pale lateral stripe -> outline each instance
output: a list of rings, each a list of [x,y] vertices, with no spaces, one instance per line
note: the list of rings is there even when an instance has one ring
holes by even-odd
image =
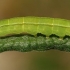
[[[8,32],[10,30],[8,26],[7,30]],[[9,26],[9,18],[8,20],[8,24]]]
[[[37,27],[37,34],[38,32],[39,25],[37,24],[36,23]]]
[[[45,31],[45,30],[44,26],[42,30]]]
[[[24,22],[24,18],[23,16],[22,28],[23,32],[24,30],[24,26],[25,20]]]
[[[32,23],[35,24],[36,24],[37,28],[36,26],[36,32],[38,33],[39,24],[38,26],[39,23],[39,21],[37,25],[37,23]]]
[[[54,23],[54,19],[53,17],[52,28],[52,35],[53,33],[53,29]]]
[[[64,33],[68,33],[68,28],[67,27],[65,31],[67,32]],[[70,24],[68,21],[67,25],[69,26]]]
[[[22,25],[26,24],[24,25],[34,25],[38,24],[39,25],[44,25],[51,26],[53,25],[51,24],[47,23],[49,24],[45,23],[40,23],[28,22],[19,23],[21,22],[17,23],[13,23],[8,25],[9,24],[1,25],[0,26],[0,27],[13,25]],[[53,24],[54,26],[59,27],[70,28],[70,24],[69,26],[59,25],[57,24]],[[24,24],[23,24],[23,23],[24,23]]]
[[[58,34],[59,30],[59,28],[58,26],[56,31],[57,31]],[[57,23],[59,27],[59,22],[57,22]]]
[[[8,20],[8,26],[9,24],[9,18]]]

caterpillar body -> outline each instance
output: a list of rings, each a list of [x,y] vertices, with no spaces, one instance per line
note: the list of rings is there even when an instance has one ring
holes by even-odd
[[[15,34],[24,33],[22,32],[32,34],[34,35],[38,33],[41,33],[46,35],[47,37],[52,34],[55,34],[61,37],[65,36],[66,35],[70,35],[70,20],[61,19],[55,18],[40,17],[18,17],[16,18],[12,18],[4,20],[1,20],[0,23],[0,36],[5,36],[9,34]]]
[[[22,51],[25,52],[23,51],[36,50],[41,50],[54,49],[52,48],[56,49],[68,51],[70,51],[70,39],[68,38],[67,38],[63,40],[62,38],[66,35],[70,36],[70,20],[61,19],[57,18],[53,18],[41,17],[15,17],[17,18],[12,18],[4,20],[1,20],[0,23],[0,37],[4,37],[9,35],[12,34],[16,34],[27,33],[35,36],[37,33],[41,33],[47,36],[45,37],[41,37],[43,36],[39,37],[23,36],[18,37],[14,37],[0,38],[0,50],[1,52],[5,51],[14,50]],[[48,37],[52,34],[54,34],[60,37],[61,38],[57,38],[55,37],[50,38]],[[47,37],[49,38],[46,38]]]

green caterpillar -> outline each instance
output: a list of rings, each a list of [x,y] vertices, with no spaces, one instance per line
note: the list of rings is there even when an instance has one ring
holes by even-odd
[[[61,19],[57,18],[53,18],[41,17],[15,17],[17,18],[13,18],[2,20],[0,22],[0,52],[12,50],[20,51],[25,52],[23,51],[38,50],[42,50],[53,49],[57,49],[66,51],[70,51],[70,38],[69,40],[70,32],[70,20]],[[5,36],[16,34],[20,34],[22,33],[26,33],[36,36],[37,33],[41,33],[47,36],[45,37],[41,36],[39,37],[23,36],[17,37],[7,37]],[[58,38],[55,36],[51,38],[52,37],[48,37],[51,35],[54,34],[60,37],[61,38]],[[67,36],[68,38],[63,39],[64,36]],[[6,37],[7,38],[2,38],[2,37]]]
[[[47,37],[52,34],[55,34],[61,37],[65,36],[66,35],[70,35],[70,20],[61,19],[55,18],[40,17],[19,17],[15,18],[12,18],[4,20],[1,20],[0,23],[0,36],[5,36],[9,34],[15,34],[24,33],[22,32],[27,33],[34,35],[38,34],[36,33],[41,33],[46,35]]]

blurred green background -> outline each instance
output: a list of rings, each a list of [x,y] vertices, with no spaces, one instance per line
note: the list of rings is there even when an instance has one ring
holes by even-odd
[[[9,51],[1,53],[0,54],[0,70],[70,70],[70,52],[61,51],[57,50],[49,50],[45,52],[32,51],[30,52],[25,52]],[[11,18],[11,17],[24,16],[40,16],[53,17],[57,17],[61,18],[70,19],[70,0],[0,0],[0,19]]]

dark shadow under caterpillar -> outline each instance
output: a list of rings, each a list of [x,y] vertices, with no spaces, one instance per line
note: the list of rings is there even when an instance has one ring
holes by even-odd
[[[48,37],[47,37],[44,35],[40,33],[38,33],[36,37],[32,35],[28,34],[30,35],[25,35],[19,34],[6,37],[4,37],[0,38],[0,52],[9,51],[15,51],[26,52],[34,50],[41,51],[45,51],[51,49],[55,49],[63,51],[67,51],[70,52],[70,40],[69,36],[65,36],[64,39],[62,39],[57,36],[53,34]]]

